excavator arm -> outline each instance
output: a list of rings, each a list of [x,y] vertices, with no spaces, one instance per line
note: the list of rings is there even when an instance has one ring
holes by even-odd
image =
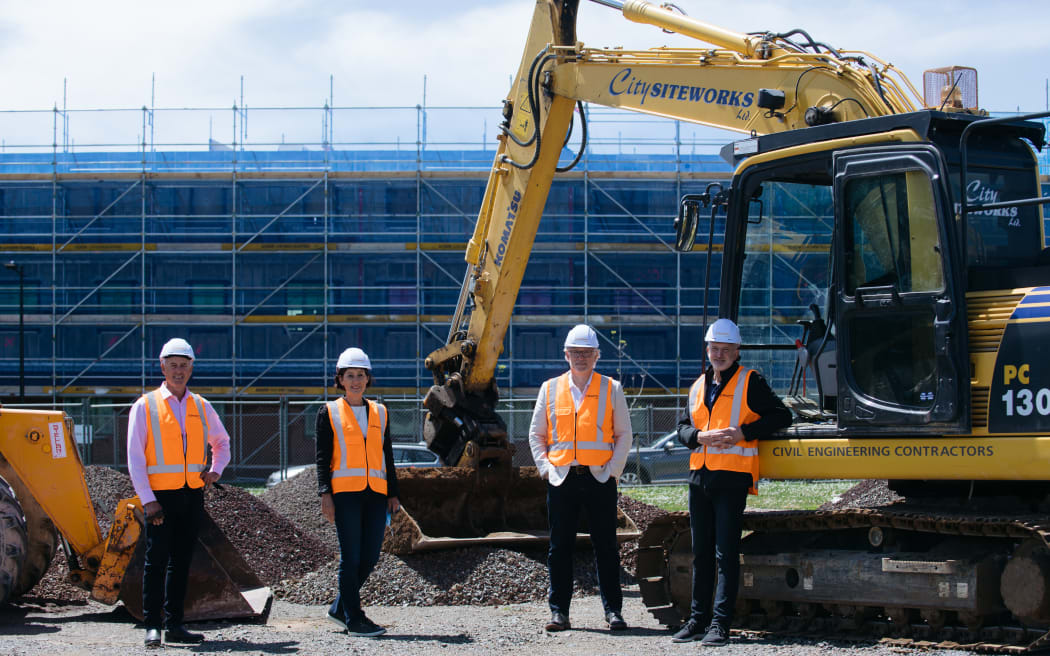
[[[425,441],[447,464],[475,466],[508,465],[511,453],[504,423],[494,411],[498,397],[494,372],[554,174],[574,121],[580,123],[585,147],[586,120],[583,101],[754,134],[764,134],[835,122],[914,111],[920,94],[895,68],[866,53],[838,50],[817,41],[801,30],[744,34],[726,30],[640,0],[591,0],[621,11],[626,18],[694,38],[715,48],[659,48],[637,51],[586,48],[575,41],[575,24],[579,0],[538,0],[524,53],[504,109],[505,120],[476,227],[465,254],[468,267],[446,345],[430,354],[425,361],[435,383],[426,396]]]

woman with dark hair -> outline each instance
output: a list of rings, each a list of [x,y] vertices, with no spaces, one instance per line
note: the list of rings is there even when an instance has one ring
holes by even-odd
[[[377,637],[387,630],[369,620],[361,610],[360,589],[377,562],[384,537],[388,513],[396,513],[400,507],[387,410],[385,406],[364,397],[365,390],[372,384],[371,365],[368,357],[360,348],[348,348],[339,356],[334,385],[344,392],[344,396],[324,405],[318,412],[316,427],[316,453],[318,488],[322,515],[335,524],[340,547],[339,592],[327,615],[331,621],[355,636]]]

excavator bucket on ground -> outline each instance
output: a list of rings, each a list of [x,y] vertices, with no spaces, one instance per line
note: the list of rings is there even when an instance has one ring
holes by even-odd
[[[215,619],[249,619],[265,622],[271,607],[273,596],[271,589],[265,586],[237,550],[205,511],[191,563],[185,603],[184,619],[188,622]],[[143,617],[142,581],[144,563],[145,541],[144,537],[139,540],[124,575],[119,597],[131,615],[141,621]]]
[[[398,479],[402,511],[393,516],[384,546],[385,551],[398,554],[481,545],[540,545],[548,543],[550,537],[546,507],[546,484],[534,467],[436,467],[398,470]],[[631,519],[618,510],[617,538],[621,542],[637,538],[640,531]],[[577,536],[582,542],[589,539],[583,517]]]

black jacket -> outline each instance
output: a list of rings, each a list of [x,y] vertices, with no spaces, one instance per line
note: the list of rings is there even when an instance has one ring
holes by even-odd
[[[770,387],[763,377],[756,371],[752,376],[748,387],[747,404],[760,417],[756,421],[740,426],[741,430],[747,440],[761,440],[769,438],[776,431],[792,425],[792,414]],[[690,484],[701,485],[709,488],[750,487],[753,482],[750,473],[719,470],[709,470],[705,466],[698,470],[691,470]],[[692,425],[690,407],[680,416],[678,424],[678,441],[692,450],[699,446],[697,439],[698,429]],[[722,389],[721,385],[713,389],[713,394],[707,394],[704,400],[709,412]],[[735,363],[722,374],[723,381],[727,381],[736,373],[740,363]],[[712,391],[711,385],[713,370],[710,366],[704,372],[706,390]]]
[[[316,457],[318,489],[318,496],[332,492],[331,480],[332,476],[331,465],[334,449],[334,435],[328,411],[327,403],[318,410],[316,425]],[[383,447],[386,464],[387,478],[387,497],[399,497],[397,476],[395,467],[390,434],[389,412],[383,443]],[[368,412],[368,405],[366,404],[366,417]]]

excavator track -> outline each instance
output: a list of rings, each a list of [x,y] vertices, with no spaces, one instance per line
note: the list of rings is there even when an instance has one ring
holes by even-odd
[[[851,640],[874,640],[902,646],[958,649],[992,653],[1022,654],[1050,649],[1050,518],[1046,515],[977,515],[907,504],[892,507],[822,511],[785,511],[745,513],[741,555],[741,582],[733,628],[747,632]],[[692,555],[688,513],[672,513],[654,520],[640,538],[636,572],[644,604],[657,620],[672,627],[681,624],[689,615]]]

